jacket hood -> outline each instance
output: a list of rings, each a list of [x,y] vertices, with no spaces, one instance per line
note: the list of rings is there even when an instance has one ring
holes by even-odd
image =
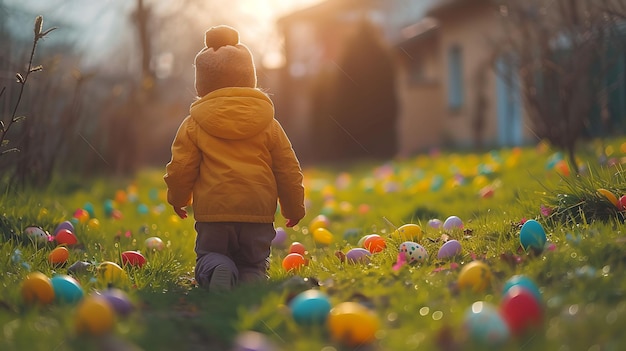
[[[270,124],[274,117],[274,106],[269,97],[258,89],[241,87],[233,87],[215,90],[193,103],[190,108],[191,118],[197,122],[201,129],[211,135],[219,138],[236,140],[249,138],[260,133]]]

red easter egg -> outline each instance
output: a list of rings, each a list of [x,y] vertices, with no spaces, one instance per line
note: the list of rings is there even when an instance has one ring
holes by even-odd
[[[306,248],[305,247],[302,243],[298,242],[294,242],[290,245],[289,252],[290,253],[297,253],[303,256],[304,256],[306,252]]]
[[[372,234],[367,237],[364,242],[363,245],[370,253],[376,253],[381,251],[386,248],[386,243],[384,239],[380,236],[376,234]]]
[[[121,253],[121,260],[123,265],[129,265],[134,266],[141,267],[146,263],[146,259],[142,254],[137,251],[126,251]]]
[[[618,201],[618,207],[620,211],[625,211],[626,209],[626,195],[624,195],[620,197]]]
[[[68,246],[77,244],[78,241],[75,235],[70,230],[66,229],[60,229],[54,238],[57,243],[59,244],[63,244],[68,245]]]
[[[307,262],[303,255],[301,255],[297,253],[291,253],[286,256],[285,257],[282,262],[282,267],[287,271],[297,270],[303,266],[305,266]]]
[[[534,295],[527,289],[520,286],[513,286],[505,293],[500,305],[500,313],[514,335],[518,335],[522,334],[529,329],[536,327],[542,322],[542,309]]]

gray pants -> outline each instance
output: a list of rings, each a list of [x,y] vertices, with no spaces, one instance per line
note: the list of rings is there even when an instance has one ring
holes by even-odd
[[[195,279],[201,287],[207,285],[216,266],[224,265],[234,273],[234,281],[244,283],[267,279],[267,270],[269,266],[269,259],[271,242],[276,234],[273,223],[216,222],[196,222],[195,227],[197,234],[195,249],[196,256]]]

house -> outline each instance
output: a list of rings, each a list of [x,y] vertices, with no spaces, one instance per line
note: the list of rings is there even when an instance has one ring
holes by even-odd
[[[324,136],[311,136],[308,132],[311,124],[310,113],[312,100],[309,93],[315,77],[323,72],[325,66],[332,66],[340,54],[345,36],[353,30],[359,19],[366,18],[379,27],[382,34],[394,51],[398,66],[396,81],[400,110],[397,122],[397,139],[399,156],[408,156],[436,147],[477,148],[524,145],[536,142],[537,138],[524,107],[518,72],[500,51],[498,45],[504,37],[501,7],[491,0],[329,0],[284,17],[278,22],[285,39],[285,53],[288,64],[283,70],[281,80],[288,89],[279,105],[285,116],[290,118],[283,123],[294,137],[294,147],[305,150],[322,141]],[[621,81],[618,100],[608,102],[609,106],[625,105],[624,85]],[[618,112],[616,121],[624,125],[624,113]]]

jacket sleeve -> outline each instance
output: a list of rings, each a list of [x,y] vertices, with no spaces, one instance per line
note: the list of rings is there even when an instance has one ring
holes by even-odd
[[[166,166],[166,172],[164,179],[167,185],[167,199],[168,203],[175,207],[184,207],[192,204],[192,196],[193,188],[199,173],[201,158],[201,153],[196,143],[195,134],[196,123],[188,116],[181,124],[174,139],[171,149],[172,156],[171,160]]]
[[[281,211],[281,213],[286,219],[299,220],[305,216],[303,174],[298,160],[288,138],[281,125],[274,119],[274,140],[275,142],[271,151],[272,157],[272,168],[277,184],[278,197]]]

